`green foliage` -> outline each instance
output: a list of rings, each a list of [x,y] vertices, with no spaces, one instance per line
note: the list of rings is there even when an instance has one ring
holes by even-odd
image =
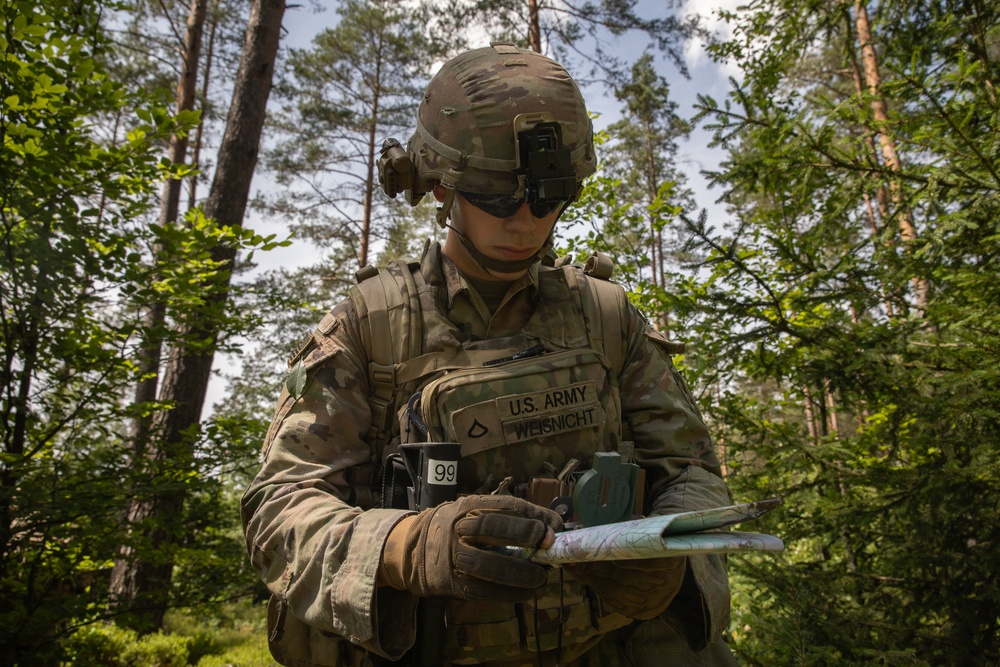
[[[123,657],[125,664],[140,667],[183,667],[188,663],[189,643],[187,639],[163,634],[158,632],[140,637],[135,647],[126,652]]]
[[[267,647],[266,636],[262,631],[252,639],[219,655],[210,655],[204,657],[196,663],[196,667],[278,667],[278,663],[272,658]]]
[[[683,257],[681,252],[683,227],[678,224],[680,213],[693,207],[690,193],[683,186],[685,178],[676,166],[677,141],[690,133],[691,125],[676,114],[677,104],[671,100],[667,81],[655,71],[652,55],[647,52],[632,65],[629,78],[616,87],[616,96],[624,105],[622,119],[598,134],[596,140],[602,160],[599,173],[587,181],[580,200],[561,217],[563,229],[569,226],[567,252],[585,255],[597,251],[610,255],[616,264],[615,278],[629,289],[637,306],[665,333],[669,333],[672,316],[667,295],[671,290],[670,279]]]
[[[648,314],[658,314],[662,311],[657,302],[663,293],[649,278],[652,267],[647,249],[650,239],[648,228],[650,217],[656,227],[663,227],[680,212],[680,207],[673,203],[673,183],[667,182],[651,205],[645,206],[621,194],[621,181],[600,171],[586,181],[580,197],[561,216],[557,233],[560,243],[556,253],[561,255],[569,254],[582,264],[593,252],[601,252],[610,256],[615,264],[615,280],[630,289],[630,296]]]
[[[66,662],[70,665],[106,665],[110,667],[117,667],[123,664],[121,657],[137,642],[138,637],[135,631],[118,627],[112,624],[106,625],[88,625],[69,636],[65,643],[66,651]]]
[[[66,642],[66,659],[63,664],[70,666],[135,667],[185,667],[188,663],[190,638],[157,633],[139,637],[135,631],[108,624],[98,624],[84,627],[69,637]]]
[[[181,667],[188,665],[203,667],[277,667],[267,648],[264,608],[259,604],[244,601],[222,602],[168,613],[165,623],[166,631],[140,636],[134,630],[103,623],[85,625],[63,640],[64,656],[60,664],[66,667]]]
[[[169,631],[175,635],[187,638],[190,642],[189,664],[206,667],[277,667],[267,648],[266,612],[262,603],[252,602],[247,598],[235,601],[216,604],[168,613],[165,624]]]
[[[65,2],[7,2],[0,6],[0,96],[2,100],[0,177],[0,366],[0,642],[5,647],[0,664],[48,664],[60,658],[58,639],[74,623],[88,623],[105,615],[109,568],[122,542],[121,511],[145,470],[130,458],[125,444],[132,416],[148,415],[158,406],[127,401],[139,374],[136,359],[143,310],[149,302],[164,301],[170,314],[169,325],[183,324],[192,310],[214,302],[211,288],[225,268],[209,253],[220,244],[247,250],[271,248],[284,243],[248,230],[221,227],[192,212],[183,224],[162,227],[145,223],[164,179],[190,176],[191,168],[169,165],[158,156],[171,135],[186,132],[197,119],[192,113],[174,117],[145,93],[110,78],[104,65],[114,58],[104,25],[117,3]],[[197,486],[201,512],[196,535],[204,537],[204,549],[238,569],[242,559],[235,514],[227,515],[218,502],[231,488],[211,476],[220,470],[218,460],[202,455],[198,465],[180,466],[160,478],[159,484]],[[182,549],[189,587],[197,580],[204,594],[222,595],[217,581],[193,564],[211,559],[190,543]],[[220,307],[217,313],[227,337],[246,331],[258,322],[255,312],[232,317]],[[158,652],[164,664],[176,662],[174,649],[153,637],[141,646],[148,656]],[[234,574],[225,585],[249,580]]]
[[[158,143],[180,127],[163,109],[149,107],[124,135],[104,140],[101,118],[115,117],[143,100],[106,78],[97,65],[106,44],[99,22],[101,6],[94,2],[71,10],[60,3],[8,3],[0,6],[0,70],[3,152],[0,162],[0,334],[4,353],[0,368],[2,458],[0,464],[0,641],[6,648],[0,662],[17,662],[27,653],[39,662],[56,654],[52,641],[69,619],[88,615],[104,590],[104,572],[113,551],[122,478],[127,470],[120,452],[109,446],[118,441],[124,414],[120,396],[135,372],[128,353],[134,321],[116,307],[116,298],[136,282],[148,281],[149,275],[135,259],[142,247],[142,229],[135,222],[167,170],[157,159]]]
[[[134,281],[123,287],[123,291],[139,308],[154,303],[162,303],[170,316],[169,328],[155,332],[146,332],[168,342],[181,330],[186,334],[185,344],[192,350],[208,349],[235,350],[227,341],[256,329],[262,322],[262,313],[234,307],[229,298],[219,298],[223,293],[237,302],[250,297],[251,290],[241,285],[234,288],[230,286],[230,262],[217,258],[215,250],[223,246],[243,251],[243,261],[250,262],[257,251],[265,252],[290,245],[290,239],[277,240],[277,234],[262,235],[247,227],[232,228],[207,218],[199,207],[188,211],[181,222],[164,225],[151,224],[146,228],[158,250],[145,282]],[[198,330],[198,318],[208,318],[218,323],[219,333],[197,341],[190,333]]]
[[[745,664],[989,664],[1000,659],[1000,635],[995,612],[1000,602],[997,577],[1000,420],[998,244],[1000,182],[992,155],[1000,143],[995,85],[1000,67],[988,50],[986,28],[999,20],[994,6],[939,2],[869,4],[881,82],[877,90],[855,83],[855,73],[866,81],[855,33],[856,16],[850,4],[796,3],[766,0],[731,15],[736,37],[715,47],[718,57],[735,59],[745,76],[723,103],[703,97],[700,107],[729,157],[713,178],[726,190],[734,222],[724,229],[689,219],[690,248],[701,257],[693,275],[677,276],[677,291],[668,297],[693,345],[683,360],[722,445],[737,498],[785,497],[783,508],[759,528],[784,537],[789,549],[779,561],[732,559],[735,601],[734,648]],[[872,102],[885,100],[889,121],[876,119]],[[886,160],[888,145],[903,157],[899,167]]]

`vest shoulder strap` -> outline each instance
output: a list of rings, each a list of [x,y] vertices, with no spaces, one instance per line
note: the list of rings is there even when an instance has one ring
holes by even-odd
[[[595,252],[582,269],[582,277],[580,267],[563,262],[556,265],[568,272],[567,278],[578,282],[583,293],[583,303],[591,342],[594,348],[602,352],[609,361],[613,370],[620,375],[625,359],[624,341],[625,315],[627,308],[627,299],[624,288],[610,280],[614,265],[610,257],[600,252]]]
[[[362,323],[361,328],[362,343],[369,356],[369,403],[372,415],[368,438],[371,443],[380,446],[388,442],[391,431],[391,421],[395,415],[399,383],[396,374],[397,367],[401,362],[420,355],[422,344],[422,333],[418,283],[422,284],[422,276],[417,265],[394,259],[383,272],[366,271],[350,294]]]
[[[604,354],[617,374],[621,373],[625,357],[623,334],[625,323],[623,315],[626,311],[626,305],[627,301],[624,290],[620,285],[604,279],[591,278],[585,282],[589,283],[588,298],[592,300],[592,306],[599,315],[594,318],[595,328],[599,327],[602,338]]]

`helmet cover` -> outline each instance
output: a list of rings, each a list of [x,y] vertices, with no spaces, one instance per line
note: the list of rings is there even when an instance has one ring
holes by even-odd
[[[419,105],[416,131],[409,141],[407,152],[415,168],[409,200],[413,205],[439,181],[447,189],[484,194],[516,194],[521,190],[523,178],[519,179],[514,118],[521,115],[544,113],[560,126],[562,144],[569,151],[574,175],[578,183],[596,170],[591,122],[579,87],[563,66],[540,54],[507,44],[494,44],[458,55],[444,64],[429,84]]]

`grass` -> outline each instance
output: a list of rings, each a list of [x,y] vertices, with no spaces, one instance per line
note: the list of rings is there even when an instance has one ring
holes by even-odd
[[[247,599],[219,604],[203,610],[198,608],[171,611],[165,619],[165,632],[191,638],[189,664],[198,667],[280,667],[271,657],[267,647],[266,610],[264,604],[254,604]]]

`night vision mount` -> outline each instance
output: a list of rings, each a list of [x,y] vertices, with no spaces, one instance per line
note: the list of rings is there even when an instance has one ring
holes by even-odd
[[[574,199],[578,191],[571,151],[562,144],[562,128],[548,111],[519,115],[514,118],[516,169],[520,185],[516,196],[522,197],[531,204],[556,206]]]

